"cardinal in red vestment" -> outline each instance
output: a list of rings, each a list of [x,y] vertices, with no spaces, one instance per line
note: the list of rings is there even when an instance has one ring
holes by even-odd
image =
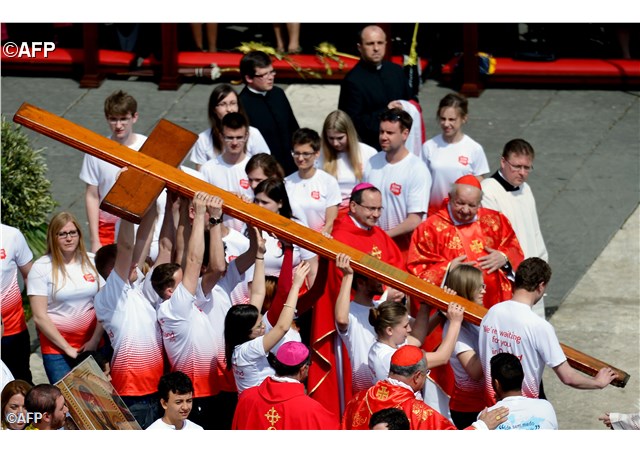
[[[508,219],[499,212],[481,207],[482,190],[479,182],[473,175],[460,177],[454,184],[449,199],[445,207],[419,225],[413,234],[407,262],[408,271],[417,276],[435,285],[441,285],[448,270],[463,262],[467,264],[473,264],[482,270],[486,291],[484,299],[484,307],[489,308],[497,303],[511,298],[512,290],[511,278],[524,256],[522,250]]]
[[[299,305],[308,297],[315,298],[311,334],[312,361],[308,381],[308,391],[310,396],[320,402],[331,411],[340,414],[339,391],[335,353],[335,329],[334,307],[343,274],[336,268],[335,263],[321,260],[326,268],[326,283],[315,285],[309,292],[302,296]],[[380,191],[369,183],[361,183],[354,187],[350,200],[348,214],[340,217],[335,221],[332,234],[335,239],[398,268],[405,270],[403,257],[395,242],[380,228],[375,225],[381,213],[382,199]],[[343,349],[343,369],[345,401],[351,397],[351,372],[346,349]],[[388,300],[402,294],[390,288]],[[323,279],[316,277],[316,284]]]
[[[467,175],[456,180],[452,187],[449,199],[445,200],[444,207],[419,225],[413,233],[407,261],[407,268],[409,272],[433,284],[440,286],[443,282],[448,271],[462,262],[475,265],[482,270],[486,292],[483,303],[486,308],[511,298],[512,292],[512,284],[510,279],[524,257],[521,247],[508,219],[499,212],[480,207],[482,195],[481,185],[475,176]],[[449,396],[453,390],[454,377],[449,365],[435,369],[431,376]],[[438,327],[429,334],[423,343],[423,348],[428,351],[434,350],[441,342],[442,328]]]
[[[389,378],[377,383],[369,389],[361,391],[347,405],[342,421],[342,429],[353,430],[369,430],[369,420],[374,413],[386,408],[395,407],[402,409],[408,417],[411,430],[455,430],[456,428],[447,418],[416,397],[416,393],[423,388],[429,372],[423,350],[415,346],[407,345],[401,347],[392,355],[390,369]],[[484,412],[479,416],[479,420],[467,429],[493,429],[502,421],[506,421],[507,408],[500,408],[502,412],[490,413]]]

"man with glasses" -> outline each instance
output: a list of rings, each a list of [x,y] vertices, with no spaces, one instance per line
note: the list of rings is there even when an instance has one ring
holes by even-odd
[[[314,306],[311,347],[318,353],[313,355],[309,378],[309,388],[314,389],[311,396],[333,412],[340,413],[340,407],[338,397],[338,388],[344,386],[345,400],[349,400],[352,390],[350,386],[338,381],[334,346],[336,327],[334,319],[334,306],[338,297],[342,280],[342,273],[336,266],[335,262],[327,262],[326,279],[316,278],[317,283],[309,292],[312,296],[321,291]],[[381,192],[370,183],[360,183],[354,187],[351,194],[348,215],[340,216],[334,223],[333,238],[400,269],[404,269],[404,261],[401,253],[394,241],[381,228],[376,225],[383,210]],[[387,299],[399,301],[403,299],[404,294],[390,287]],[[351,376],[350,362],[345,356],[342,376]]]
[[[411,235],[416,227],[421,223],[428,208],[432,180],[426,164],[414,154],[410,153],[405,144],[413,123],[411,116],[404,110],[397,108],[385,110],[379,119],[380,126],[379,143],[382,151],[370,159],[364,168],[363,179],[381,190],[383,210],[379,217],[379,225],[396,243],[405,256],[409,248]]]
[[[222,129],[221,140],[223,144],[223,153],[203,164],[200,170],[204,180],[213,185],[247,199],[252,200],[253,194],[245,168],[250,158],[247,152],[247,145],[249,125],[244,115],[237,112],[229,112],[222,119]],[[224,222],[227,227],[239,231],[244,231],[244,222],[227,217]]]
[[[487,292],[482,302],[487,309],[501,301],[510,299],[512,294],[511,284],[513,273],[524,257],[519,243],[508,219],[497,211],[481,207],[482,191],[480,183],[474,175],[466,175],[456,180],[453,185],[445,207],[422,223],[413,233],[407,264],[409,272],[439,287],[449,271],[462,263],[474,265],[482,270]]]
[[[261,132],[272,154],[284,168],[286,176],[298,170],[291,155],[291,141],[292,135],[299,127],[292,108],[283,89],[274,85],[276,75],[270,56],[261,51],[251,51],[242,57],[240,64],[240,73],[245,86],[241,92],[239,98],[249,118],[250,124]]]
[[[90,237],[91,251],[95,253],[101,246],[115,243],[115,227],[118,217],[100,209],[100,204],[115,183],[117,175],[120,169],[116,166],[85,153],[79,178],[86,183],[85,200]],[[133,132],[133,128],[138,119],[137,102],[133,96],[120,90],[107,97],[104,104],[104,113],[111,132],[110,138],[115,141],[136,151],[141,148],[147,137]]]
[[[500,212],[509,219],[522,248],[525,258],[536,257],[548,261],[548,254],[541,231],[538,218],[535,199],[527,180],[533,168],[534,154],[534,149],[528,142],[522,139],[514,139],[505,144],[500,161],[500,168],[489,178],[484,179],[481,184],[483,192],[482,206]],[[543,298],[533,308],[533,312],[545,319],[545,310]]]

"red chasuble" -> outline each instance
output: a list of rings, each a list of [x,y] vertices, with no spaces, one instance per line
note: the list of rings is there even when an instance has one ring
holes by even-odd
[[[393,407],[402,409],[410,420],[410,430],[456,430],[455,426],[445,417],[422,401],[416,399],[415,394],[409,389],[395,385],[383,379],[369,389],[361,391],[347,405],[342,421],[342,429],[351,430],[368,430],[371,415],[380,410]]]
[[[312,361],[308,379],[308,390],[310,396],[320,402],[332,412],[340,414],[338,382],[335,366],[334,335],[336,331],[334,313],[334,308],[341,282],[342,274],[335,266],[335,262],[330,262],[327,267],[326,283],[318,290],[312,290],[304,296],[318,297],[314,307],[311,335]],[[376,226],[368,230],[363,229],[356,225],[348,214],[335,220],[332,236],[337,240],[392,265],[404,270],[402,254],[393,240],[383,230]],[[343,348],[344,379],[345,385],[345,402],[351,398],[351,371],[347,351]],[[317,283],[322,278],[316,278]]]
[[[519,243],[508,219],[498,211],[482,208],[478,208],[478,220],[468,224],[455,226],[451,219],[446,206],[417,227],[413,234],[407,264],[408,271],[417,276],[435,285],[441,285],[448,269],[450,261],[461,255],[467,255],[466,261],[474,261],[489,254],[484,247],[493,248],[505,254],[515,271],[524,257]],[[483,270],[483,278],[486,285],[486,293],[484,297],[484,307],[489,308],[499,302],[509,300],[512,295],[512,286],[504,271],[501,269],[490,274]]]
[[[306,395],[303,383],[293,382],[279,382],[269,377],[258,386],[247,389],[240,395],[233,421],[232,429],[243,430],[335,430],[339,429],[338,416],[330,412],[319,403]]]

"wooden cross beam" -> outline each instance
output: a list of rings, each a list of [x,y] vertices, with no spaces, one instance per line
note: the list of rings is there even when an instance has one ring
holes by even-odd
[[[238,197],[149,156],[144,153],[136,152],[108,138],[95,133],[72,122],[46,111],[25,103],[20,108],[14,116],[14,121],[44,135],[117,166],[139,170],[146,181],[156,180],[164,183],[168,189],[188,198],[192,198],[196,191],[203,191],[222,198],[224,202],[223,213],[276,235],[311,251],[329,260],[334,260],[338,252],[350,255],[354,271],[376,279],[442,310],[446,310],[450,302],[457,302],[465,308],[464,319],[478,326],[488,309],[462,298],[447,294],[440,288],[338,241],[326,237],[319,233]],[[631,377],[625,372],[565,345],[561,345],[570,365],[581,372],[593,376],[603,367],[610,367],[618,374],[612,385],[623,388]]]

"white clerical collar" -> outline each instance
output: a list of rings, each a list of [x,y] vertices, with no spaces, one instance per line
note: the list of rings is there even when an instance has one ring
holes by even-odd
[[[301,383],[297,380],[292,378],[287,377],[283,377],[277,376],[273,375],[275,376],[271,376],[271,379],[278,382],[299,383],[297,384]]]
[[[477,214],[475,215],[473,219],[467,222],[460,222],[456,220],[451,211],[451,209],[449,203],[447,203],[447,207],[450,218],[454,225],[457,226],[463,225],[470,224],[477,221],[478,219]]]
[[[350,214],[347,215],[351,218],[351,219],[355,225],[361,229],[366,230],[370,230],[371,228],[360,223],[355,217]]]
[[[259,91],[247,85],[248,90],[256,94],[263,95],[261,96],[266,96],[267,92],[268,91]]]
[[[420,391],[416,392],[407,384],[401,381],[388,377],[386,381],[392,384],[409,390],[414,393],[415,397],[422,402],[423,398]]]

